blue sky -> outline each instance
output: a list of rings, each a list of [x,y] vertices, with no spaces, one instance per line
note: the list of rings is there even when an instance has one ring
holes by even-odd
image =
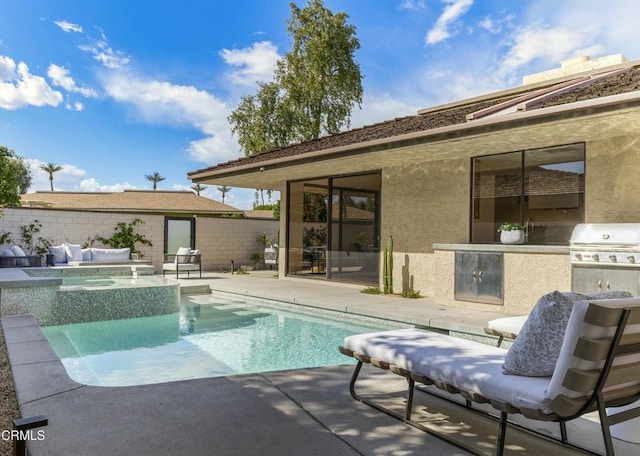
[[[241,153],[226,118],[243,96],[256,93],[256,81],[270,81],[276,60],[290,49],[285,21],[290,15],[289,1],[273,0],[196,1],[100,0],[23,0],[3,2],[0,8],[0,143],[25,158],[33,170],[34,184],[30,191],[49,189],[48,177],[37,167],[49,161],[64,167],[54,177],[55,190],[81,191],[119,191],[125,188],[150,189],[152,184],[143,177],[156,171],[167,178],[158,185],[163,190],[189,189],[188,172],[240,157]],[[356,28],[361,47],[356,56],[363,75],[364,103],[352,113],[352,128],[416,113],[418,109],[520,85],[524,75],[555,68],[564,59],[584,55],[595,57],[620,53],[632,60],[640,58],[637,44],[640,40],[640,3],[636,0],[522,0],[325,0],[325,6],[335,12],[344,11]],[[254,191],[233,188],[224,201],[239,208],[251,208]],[[212,185],[203,194],[220,201],[220,192]],[[307,0],[295,2],[303,8]]]

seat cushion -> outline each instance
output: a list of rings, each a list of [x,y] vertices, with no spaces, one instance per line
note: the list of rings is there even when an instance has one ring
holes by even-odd
[[[179,247],[176,253],[175,263],[190,263],[191,261],[191,254],[192,252],[190,248],[184,247]]]
[[[460,389],[473,392],[487,398],[506,402],[518,408],[539,409],[548,414],[546,391],[550,380],[548,377],[520,377],[504,374],[502,370],[506,350],[481,343],[423,330],[415,329],[396,330],[350,336],[345,339],[344,347],[356,352],[391,363],[434,380],[443,382]]]
[[[68,261],[83,261],[83,257],[81,245],[77,244],[72,244],[64,243],[64,247],[66,255]]]
[[[53,260],[54,264],[56,264],[67,263],[67,259],[66,252],[64,245],[60,245],[56,246],[51,246],[48,250],[49,254],[53,255]]]
[[[128,248],[111,249],[107,248],[91,248],[92,261],[115,261],[130,260],[130,249]]]
[[[518,335],[527,319],[529,315],[524,315],[522,316],[504,317],[496,319],[489,321],[487,327],[496,331],[507,334],[511,334]]]
[[[11,249],[15,256],[18,257],[25,257],[27,256],[23,249],[19,246],[18,245],[14,245]]]

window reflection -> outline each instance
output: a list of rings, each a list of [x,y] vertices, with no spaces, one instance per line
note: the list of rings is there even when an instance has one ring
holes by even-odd
[[[572,144],[556,147],[523,151],[491,156],[478,157],[473,160],[473,193],[472,242],[477,243],[499,242],[499,234],[496,229],[503,221],[519,222],[527,226],[527,242],[533,244],[567,244],[573,228],[576,224],[584,221],[584,144]]]

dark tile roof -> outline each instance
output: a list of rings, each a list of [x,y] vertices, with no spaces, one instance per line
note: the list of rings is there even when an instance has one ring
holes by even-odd
[[[507,101],[519,98],[545,87],[544,83],[528,87],[490,94],[477,98],[462,101],[414,115],[390,120],[305,142],[284,147],[248,157],[241,158],[189,173],[190,176],[208,171],[230,169],[244,165],[256,165],[264,161],[302,155],[308,153],[361,143],[379,139],[383,139],[436,128],[468,123],[467,115]],[[529,109],[536,109],[635,91],[640,89],[640,66],[634,61],[627,70],[604,77],[586,85],[562,91],[556,96],[540,103],[534,104]],[[553,87],[558,81],[550,81],[546,87]],[[565,81],[572,79],[568,77]],[[580,79],[576,76],[576,81]]]

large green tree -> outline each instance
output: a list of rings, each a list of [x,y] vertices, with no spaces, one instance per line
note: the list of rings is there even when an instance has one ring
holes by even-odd
[[[355,51],[359,48],[359,41],[355,35],[355,26],[347,23],[348,15],[341,13],[334,14],[324,6],[322,0],[312,0],[302,9],[291,3],[291,16],[287,21],[287,31],[292,40],[292,49],[278,62],[273,82],[260,84],[256,95],[245,97],[228,118],[232,126],[232,133],[237,134],[239,144],[245,155],[252,155],[296,142],[311,140],[327,134],[333,134],[350,126],[350,117],[353,107],[361,104],[363,94],[360,69],[354,58]]]
[[[17,206],[20,202],[20,195],[26,193],[31,185],[32,179],[30,168],[26,165],[21,157],[16,155],[14,151],[4,146],[0,146],[0,206],[5,205]]]

